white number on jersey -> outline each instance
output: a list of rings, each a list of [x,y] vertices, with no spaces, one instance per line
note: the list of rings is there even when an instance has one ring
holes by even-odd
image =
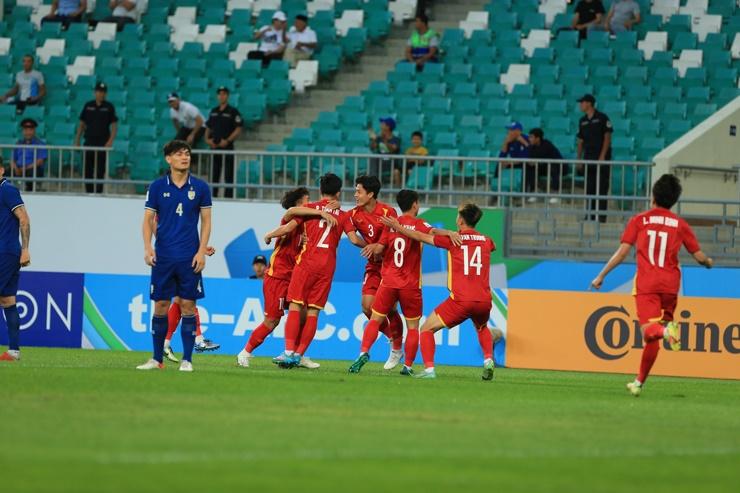
[[[177,207],[175,212],[180,216],[184,215],[183,214],[183,208],[182,203],[178,203]]]
[[[368,235],[370,238],[374,237],[374,229],[372,224],[369,224],[368,227],[369,228]]]
[[[471,267],[476,269],[475,275],[480,276],[482,267],[481,256],[481,247],[477,245],[473,251],[472,256],[469,255],[468,245],[460,245],[464,255],[464,275],[469,275],[470,269]]]
[[[656,264],[655,257],[656,237],[660,237],[660,245],[658,254],[657,267],[663,268],[665,264],[665,257],[668,239],[668,233],[663,231],[659,232],[652,230],[646,230],[649,237],[648,255],[650,263],[655,266]]]
[[[331,231],[331,226],[327,226],[325,219],[321,219],[319,223],[319,227],[324,229],[321,237],[317,245],[318,248],[324,248],[328,249],[330,245],[326,244],[326,240]]]
[[[406,246],[406,242],[405,238],[398,237],[394,241],[394,264],[399,268],[403,267],[404,261],[404,251]]]

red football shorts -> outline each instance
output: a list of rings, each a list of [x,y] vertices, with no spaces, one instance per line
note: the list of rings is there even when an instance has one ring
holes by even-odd
[[[279,319],[284,315],[284,311],[288,308],[286,301],[287,294],[290,281],[275,278],[266,274],[263,281],[264,309],[265,317],[271,319]]]
[[[637,314],[640,324],[644,325],[651,322],[672,321],[674,312],[677,304],[677,295],[670,293],[653,293],[649,294],[639,294],[635,295]]]
[[[327,301],[331,286],[333,275],[333,271],[330,276],[325,273],[319,273],[311,272],[298,265],[294,269],[288,289],[287,298],[290,302],[301,304],[309,308],[314,308],[323,309]]]
[[[395,304],[399,301],[404,317],[408,320],[416,320],[422,317],[422,296],[420,288],[412,289],[407,289],[391,288],[381,284],[375,296],[372,308],[374,313],[384,316],[391,312]]]
[[[381,283],[381,268],[382,264],[368,262],[366,265],[361,294],[364,296],[375,296]]]
[[[471,319],[476,329],[488,324],[492,302],[490,301],[457,301],[449,298],[442,302],[434,311],[448,329],[463,323],[466,319]]]

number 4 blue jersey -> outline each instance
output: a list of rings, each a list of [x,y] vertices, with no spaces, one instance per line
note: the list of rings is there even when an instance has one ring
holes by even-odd
[[[169,173],[151,183],[147,193],[145,208],[154,211],[157,215],[155,249],[157,260],[189,260],[197,253],[200,243],[200,239],[198,227],[201,209],[212,207],[211,193],[208,185],[202,180],[190,175],[182,187],[177,187],[172,181]]]

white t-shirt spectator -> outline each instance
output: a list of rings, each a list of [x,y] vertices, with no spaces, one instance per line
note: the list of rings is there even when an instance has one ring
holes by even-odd
[[[195,128],[197,116],[205,121],[202,114],[197,107],[190,103],[181,100],[179,104],[179,109],[177,110],[170,108],[170,117],[178,122],[180,126],[191,129]]]
[[[640,15],[640,7],[638,3],[633,0],[620,0],[622,1],[617,1],[612,4],[613,13],[610,27],[613,29],[624,29],[624,23]]]
[[[315,32],[308,25],[301,33],[293,26],[288,33],[288,45],[291,49],[295,49],[297,43],[312,44],[317,42],[317,37]],[[314,49],[303,46],[297,51],[313,55]]]
[[[259,50],[265,53],[269,53],[277,51],[284,45],[284,30],[276,30],[272,25],[262,26],[259,32],[263,33],[260,39]]]
[[[36,70],[33,70],[29,72],[21,71],[16,74],[16,83],[18,84],[20,93],[19,96],[20,100],[24,101],[31,97],[35,97],[39,95],[41,85],[44,85],[44,78],[42,73]]]
[[[112,16],[119,17],[129,17],[133,19],[137,19],[137,9],[136,7],[128,11],[124,6],[118,5],[120,6],[115,7],[112,12]],[[127,0],[131,3],[136,4],[138,0]]]

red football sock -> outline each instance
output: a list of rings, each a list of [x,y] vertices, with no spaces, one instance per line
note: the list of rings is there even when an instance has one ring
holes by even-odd
[[[296,310],[289,310],[285,328],[285,350],[288,352],[295,351],[297,338],[301,329],[300,324],[300,312]]]
[[[307,350],[313,339],[317,330],[317,325],[318,319],[317,315],[309,315],[306,319],[305,324],[301,330],[300,339],[300,343],[296,351],[299,355],[305,355]]]
[[[434,333],[430,331],[422,331],[420,335],[420,343],[423,361],[426,368],[433,368],[434,364],[435,346]]]
[[[405,365],[410,368],[413,364],[417,354],[419,343],[419,328],[415,329],[409,329],[407,333],[405,344]]]
[[[640,367],[640,371],[637,379],[642,384],[644,384],[654,363],[657,358],[661,342],[658,340],[654,340],[649,343],[648,341],[643,349]]]
[[[244,348],[244,350],[250,353],[252,352],[263,343],[265,339],[273,330],[269,328],[262,322],[253,332],[250,337]]]
[[[388,316],[389,328],[392,345],[392,349],[395,351],[401,350],[403,341],[403,322],[398,312],[392,311]]]
[[[483,326],[477,330],[478,339],[484,355],[484,359],[493,359],[493,340],[491,332],[487,326]]]
[[[198,337],[202,336],[200,320],[199,311],[196,306],[195,312],[196,326],[196,337]]]
[[[167,333],[165,339],[170,342],[180,322],[181,316],[181,310],[179,304],[175,303],[171,303],[167,316],[168,320],[168,328]]]
[[[363,334],[361,346],[361,352],[365,353],[369,353],[370,349],[375,342],[377,340],[381,323],[375,320],[370,320],[366,326]]]

